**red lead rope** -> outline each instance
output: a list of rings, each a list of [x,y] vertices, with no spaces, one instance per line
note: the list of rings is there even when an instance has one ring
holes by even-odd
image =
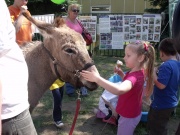
[[[73,122],[69,135],[73,135],[71,134],[73,133],[76,122],[79,111],[80,107],[80,100],[82,99],[78,98],[76,102],[76,111]]]

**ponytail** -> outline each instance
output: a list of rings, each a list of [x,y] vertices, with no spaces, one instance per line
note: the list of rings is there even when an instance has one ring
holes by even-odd
[[[145,95],[148,99],[150,97],[153,92],[154,78],[154,72],[155,56],[155,51],[153,46],[152,45],[148,45],[147,53],[145,55],[145,61],[144,66],[145,70],[146,82],[147,80],[146,87]]]

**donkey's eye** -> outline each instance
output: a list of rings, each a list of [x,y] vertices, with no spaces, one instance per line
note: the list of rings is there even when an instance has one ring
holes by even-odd
[[[71,53],[75,54],[75,51],[73,49],[69,48],[65,50],[67,53]]]

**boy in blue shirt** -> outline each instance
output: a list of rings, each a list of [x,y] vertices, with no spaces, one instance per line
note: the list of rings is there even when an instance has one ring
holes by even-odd
[[[154,75],[154,85],[153,98],[148,115],[148,126],[150,130],[150,135],[167,135],[167,127],[169,119],[172,113],[178,104],[178,94],[177,96],[178,91],[178,87],[180,83],[180,62],[177,61],[176,56],[177,53],[173,45],[173,39],[167,38],[163,40],[162,40],[160,44],[159,45],[160,57],[163,62],[157,70],[155,70]]]

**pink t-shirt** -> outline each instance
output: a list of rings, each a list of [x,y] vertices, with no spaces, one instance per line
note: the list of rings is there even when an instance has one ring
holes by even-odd
[[[129,118],[133,118],[138,116],[139,115],[140,115],[142,107],[142,96],[144,81],[144,74],[143,70],[139,70],[131,73],[127,72],[125,78],[124,76],[124,80],[128,80],[132,82],[132,89],[128,92],[124,94],[119,96],[118,102],[116,108],[117,113],[124,117]]]
[[[81,26],[80,26],[78,22],[77,23],[73,23],[67,19],[64,21],[66,21],[66,25],[70,28],[81,34],[82,34],[82,30],[83,31]]]

